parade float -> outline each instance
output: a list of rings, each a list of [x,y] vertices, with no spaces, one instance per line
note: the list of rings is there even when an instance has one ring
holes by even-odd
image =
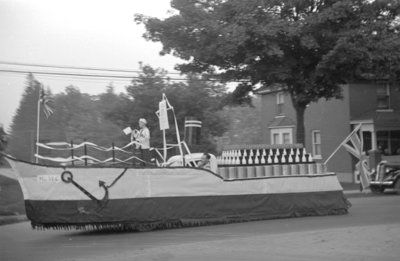
[[[46,157],[37,153],[36,158],[53,164],[30,163],[16,159],[9,155],[4,155],[16,173],[23,192],[27,216],[34,229],[80,229],[111,230],[145,230],[250,221],[279,218],[344,214],[348,212],[349,204],[344,195],[335,173],[327,172],[323,164],[315,162],[301,145],[269,145],[227,146],[218,157],[211,156],[209,169],[197,167],[203,153],[191,153],[184,142],[180,140],[178,126],[173,109],[164,95],[157,113],[164,136],[164,147],[152,150],[162,159],[143,166],[131,163],[141,161],[131,150],[134,141],[122,147],[104,147],[88,142],[77,144],[63,142],[37,143],[40,148],[55,151],[70,151],[70,157]],[[169,127],[167,112],[172,112],[177,142],[173,145],[166,143],[165,132]],[[101,160],[86,153],[88,147],[108,153],[110,157]],[[167,151],[175,145],[179,154],[168,158]],[[83,148],[85,153],[79,156],[73,152]],[[126,157],[120,158],[115,156],[116,152]]]

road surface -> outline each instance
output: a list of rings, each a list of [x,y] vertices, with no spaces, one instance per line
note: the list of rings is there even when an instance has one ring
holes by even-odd
[[[157,261],[174,260],[319,260],[400,260],[400,196],[394,195],[382,195],[384,196],[351,198],[352,207],[349,214],[340,216],[310,217],[274,220],[179,229],[137,233],[130,232],[122,233],[109,233],[66,231],[40,231],[32,230],[28,222],[10,225],[0,226],[0,261],[37,260],[43,261],[50,260],[72,260],[81,261],[96,260],[100,261],[111,260]]]

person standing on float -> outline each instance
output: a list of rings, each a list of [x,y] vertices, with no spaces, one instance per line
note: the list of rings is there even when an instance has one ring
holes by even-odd
[[[140,120],[139,118],[139,123],[140,131],[136,130],[133,132],[133,136],[136,140],[137,142],[137,148],[140,149],[141,158],[145,163],[141,164],[144,165],[150,162],[150,132],[148,128],[147,127],[147,123],[146,119],[142,118]]]

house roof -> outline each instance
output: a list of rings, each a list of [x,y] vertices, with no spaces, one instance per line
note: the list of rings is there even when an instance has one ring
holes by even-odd
[[[279,117],[275,117],[268,125],[268,128],[272,128],[287,127],[293,127],[296,125],[294,121],[290,118],[285,116],[277,116]]]
[[[351,121],[355,123],[360,122],[364,122],[369,121],[375,125],[375,129],[379,130],[380,129],[396,129],[400,130],[400,111],[386,110],[388,111],[379,111],[373,110],[375,111],[370,111],[353,118]]]

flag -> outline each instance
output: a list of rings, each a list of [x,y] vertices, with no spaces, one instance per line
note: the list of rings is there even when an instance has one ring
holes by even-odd
[[[41,88],[40,100],[40,104],[47,119],[53,113],[53,109],[51,107],[51,103],[53,102],[51,98],[46,95],[44,90],[45,89]]]
[[[363,147],[363,142],[358,133],[361,127],[360,123],[353,131],[343,142],[342,144],[345,149],[351,154],[360,160],[355,164],[356,171],[360,176],[360,181],[363,189],[365,189],[369,187],[369,177],[372,173],[369,169],[367,160],[365,156],[362,151]]]

